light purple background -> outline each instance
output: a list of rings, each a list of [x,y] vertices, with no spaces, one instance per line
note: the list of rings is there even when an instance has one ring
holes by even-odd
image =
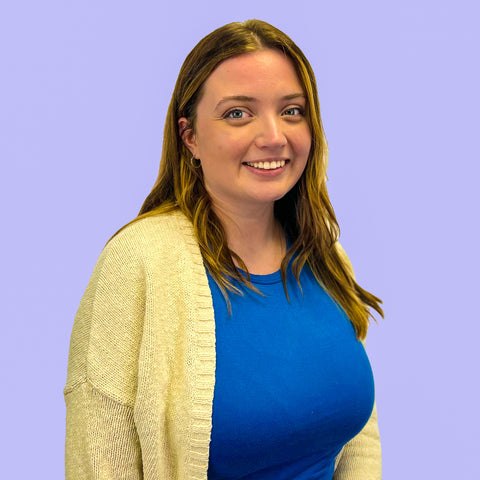
[[[3,2],[0,8],[0,131],[2,238],[2,343],[1,349],[2,479],[62,479],[65,411],[63,396],[70,333],[75,312],[103,244],[120,227],[134,217],[157,176],[165,114],[181,62],[201,37],[227,22],[257,17],[277,26],[293,38],[309,57],[317,76],[323,119],[330,148],[329,190],[342,230],[341,240],[354,265],[359,283],[383,299],[387,319],[371,326],[367,346],[376,377],[378,411],[383,444],[385,479],[480,479],[478,392],[479,280],[478,185],[479,84],[479,12],[473,1],[278,1],[100,1],[17,1]]]

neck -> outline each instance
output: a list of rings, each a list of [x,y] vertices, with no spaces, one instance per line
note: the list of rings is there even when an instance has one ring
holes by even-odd
[[[242,209],[228,208],[224,205],[214,204],[214,209],[222,224],[227,235],[228,247],[242,259],[251,274],[268,274],[277,271],[286,252],[285,234],[281,226],[274,216],[273,203],[248,209]]]

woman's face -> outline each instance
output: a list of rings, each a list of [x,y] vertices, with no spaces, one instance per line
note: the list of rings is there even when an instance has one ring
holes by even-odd
[[[194,128],[184,133],[183,140],[196,159],[200,159],[206,188],[215,205],[236,210],[270,204],[284,196],[297,182],[306,166],[311,144],[311,133],[305,113],[306,107],[306,97],[291,60],[277,50],[267,49],[231,58],[221,63],[206,80],[201,98],[198,104]],[[183,117],[179,122],[180,132],[188,123]]]

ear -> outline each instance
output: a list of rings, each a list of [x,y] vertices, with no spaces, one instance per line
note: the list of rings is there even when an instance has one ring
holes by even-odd
[[[193,155],[195,156],[195,152],[197,147],[195,136],[192,125],[187,119],[186,117],[182,117],[178,119],[179,134],[183,142]]]

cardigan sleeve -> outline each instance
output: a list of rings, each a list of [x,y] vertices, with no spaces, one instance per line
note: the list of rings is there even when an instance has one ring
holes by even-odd
[[[143,480],[141,453],[139,442],[133,419],[133,409],[105,396],[86,381],[76,387],[65,396],[67,410],[65,467],[66,471],[65,480]]]
[[[336,459],[336,466],[333,480],[381,480],[382,476],[381,445],[378,424],[376,403],[375,402],[370,418],[362,430],[352,439],[346,444]],[[354,272],[351,263],[342,246],[337,241],[336,245],[340,255],[346,266],[354,277]]]
[[[67,480],[139,480],[143,478],[140,443],[134,421],[134,408],[138,377],[138,354],[142,331],[145,305],[145,281],[141,263],[132,246],[116,237],[106,246],[97,263],[76,315],[71,336],[67,378],[64,394],[66,406],[65,467]]]

